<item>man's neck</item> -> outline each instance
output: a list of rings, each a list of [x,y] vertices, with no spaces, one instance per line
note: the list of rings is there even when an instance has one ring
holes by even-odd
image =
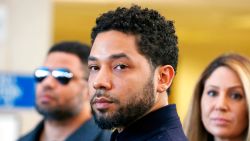
[[[44,127],[44,129],[41,135],[40,140],[43,141],[63,141],[82,125],[84,123],[91,118],[91,115],[83,112],[80,113],[80,114],[67,120],[62,121],[50,120],[45,120]]]

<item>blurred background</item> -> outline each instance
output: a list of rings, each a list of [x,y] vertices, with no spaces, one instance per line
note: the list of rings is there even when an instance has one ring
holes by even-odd
[[[168,19],[175,21],[176,29],[179,40],[179,49],[180,53],[178,69],[171,92],[170,99],[170,103],[176,103],[178,112],[183,122],[190,100],[194,86],[200,74],[208,63],[221,54],[227,52],[236,52],[246,56],[250,57],[250,0],[183,0],[128,0],[124,1],[110,0],[16,0],[0,0],[0,141],[14,141],[18,137],[32,129],[38,122],[42,118],[36,112],[34,108],[34,91],[35,85],[32,77],[32,73],[34,69],[42,64],[48,49],[54,43],[66,40],[77,40],[85,43],[90,44],[90,33],[92,28],[95,24],[95,18],[104,12],[109,10],[114,9],[118,6],[131,6],[131,4],[138,4],[144,7],[152,8],[157,10]]]

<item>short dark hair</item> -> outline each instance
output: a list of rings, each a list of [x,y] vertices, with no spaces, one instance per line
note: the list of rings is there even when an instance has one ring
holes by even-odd
[[[63,41],[65,42],[61,42],[54,45],[49,49],[48,54],[55,52],[63,52],[72,54],[77,56],[80,60],[83,65],[87,65],[88,61],[88,57],[90,52],[90,47],[86,44],[81,43],[76,41]]]
[[[87,66],[88,62],[88,57],[90,53],[90,47],[86,44],[81,43],[76,41],[63,41],[65,42],[60,42],[52,46],[49,50],[47,54],[49,55],[50,53],[57,52],[62,52],[72,54],[77,56],[80,60],[82,64],[83,70],[84,71],[86,75],[85,77],[87,78],[89,74],[89,71]]]
[[[162,16],[155,10],[149,9],[148,8],[142,9],[140,6],[134,5],[131,8],[119,7],[114,11],[110,11],[101,15],[101,16],[96,19],[96,26],[92,30],[91,36],[92,44],[99,33],[111,30],[116,30],[127,34],[131,34],[137,36],[138,51],[148,59],[152,64],[154,68],[161,65],[171,65],[176,71],[178,59],[177,37],[175,34],[175,30],[173,21],[167,20]]]

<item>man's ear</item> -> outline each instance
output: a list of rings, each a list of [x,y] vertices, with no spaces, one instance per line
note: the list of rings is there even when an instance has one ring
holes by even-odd
[[[161,66],[158,70],[159,71],[158,76],[158,81],[157,92],[160,92],[161,93],[167,90],[171,85],[173,79],[175,75],[175,72],[172,66],[170,65],[163,65],[165,66]]]

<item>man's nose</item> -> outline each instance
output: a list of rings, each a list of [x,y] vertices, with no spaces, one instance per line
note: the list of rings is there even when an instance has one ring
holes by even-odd
[[[104,67],[102,67],[97,73],[95,78],[93,82],[93,87],[96,89],[103,89],[107,90],[111,89],[112,85],[111,81],[112,77],[112,73],[108,68]]]
[[[56,86],[58,82],[57,81],[57,80],[50,75],[47,76],[47,77],[42,80],[39,84],[44,87],[47,87],[52,88]]]

